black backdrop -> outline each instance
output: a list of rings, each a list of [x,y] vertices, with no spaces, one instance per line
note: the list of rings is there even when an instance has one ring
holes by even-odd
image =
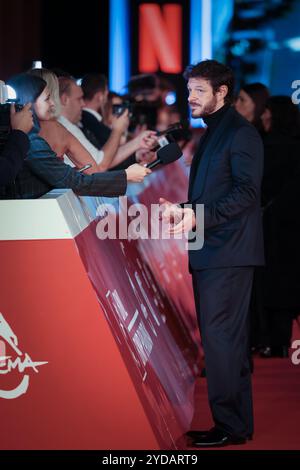
[[[86,0],[79,4],[69,0],[0,0],[0,79],[6,80],[12,75],[30,68],[33,60],[41,59],[44,66],[49,68],[57,67],[69,72],[77,78],[88,72],[100,72],[108,74],[109,50],[108,46],[109,36],[109,0]],[[130,6],[131,74],[138,74],[138,7],[141,2],[151,2],[151,0],[130,0]],[[189,63],[189,0],[171,0],[183,5],[183,68]],[[178,97],[180,108],[184,109],[186,101],[185,84],[181,74],[177,75],[166,75],[173,83],[179,92]],[[158,0],[157,3],[168,3],[168,0]]]
[[[73,1],[51,0],[42,0],[41,17],[42,30],[41,33],[41,54],[47,67],[59,67],[69,72],[79,78],[84,72],[100,72],[107,73],[108,69],[108,0],[85,0],[80,4]]]

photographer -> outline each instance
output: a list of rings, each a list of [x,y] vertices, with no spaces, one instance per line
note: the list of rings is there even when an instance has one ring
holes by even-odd
[[[31,109],[31,103],[27,103],[21,111],[16,112],[14,104],[11,105],[10,114],[11,131],[7,142],[0,156],[0,185],[10,184],[14,179],[19,171],[22,167],[23,161],[26,157],[29,149],[29,140],[26,134],[33,128],[33,119]]]
[[[99,149],[104,150],[111,138],[116,124],[129,110],[122,114],[117,115],[112,117],[112,129],[103,123],[103,115],[105,106],[107,102],[108,93],[107,78],[101,74],[88,74],[83,77],[81,85],[85,106],[82,110],[81,121],[83,131],[88,139]],[[130,140],[124,143],[120,144],[121,138],[119,138],[118,146],[115,148],[113,160],[110,166],[111,169],[118,169],[127,168],[130,164],[144,160],[144,154],[148,152],[156,143],[156,132],[149,130],[143,130]]]

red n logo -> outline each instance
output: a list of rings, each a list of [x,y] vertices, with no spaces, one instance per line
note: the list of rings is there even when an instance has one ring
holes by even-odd
[[[139,8],[139,71],[143,73],[149,73],[156,72],[160,66],[161,71],[168,73],[180,73],[182,70],[182,52],[181,48],[182,36],[182,6],[177,4],[166,4],[162,6],[162,10],[155,2],[150,4],[142,4]]]

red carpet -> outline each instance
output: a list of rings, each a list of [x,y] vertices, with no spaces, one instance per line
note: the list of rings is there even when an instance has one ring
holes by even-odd
[[[292,365],[291,358],[287,359],[273,358],[267,359],[255,358],[253,380],[255,430],[254,439],[245,445],[231,446],[223,448],[230,450],[300,450],[300,365]],[[212,425],[207,399],[206,379],[200,378],[196,388],[196,413],[192,425],[192,429],[209,429]],[[293,339],[300,339],[300,327],[295,323]]]

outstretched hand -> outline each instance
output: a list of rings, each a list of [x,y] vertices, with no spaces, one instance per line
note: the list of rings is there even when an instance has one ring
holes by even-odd
[[[183,208],[164,199],[163,198],[158,199],[162,209],[162,220],[169,225],[167,232],[171,234],[178,234],[188,232],[194,228],[196,224],[196,220],[194,211],[190,208]]]
[[[196,223],[195,213],[194,212],[192,208],[186,208],[182,209],[182,216],[181,221],[180,221],[169,228],[168,232],[175,235],[176,234],[185,233],[190,231],[195,227]]]

